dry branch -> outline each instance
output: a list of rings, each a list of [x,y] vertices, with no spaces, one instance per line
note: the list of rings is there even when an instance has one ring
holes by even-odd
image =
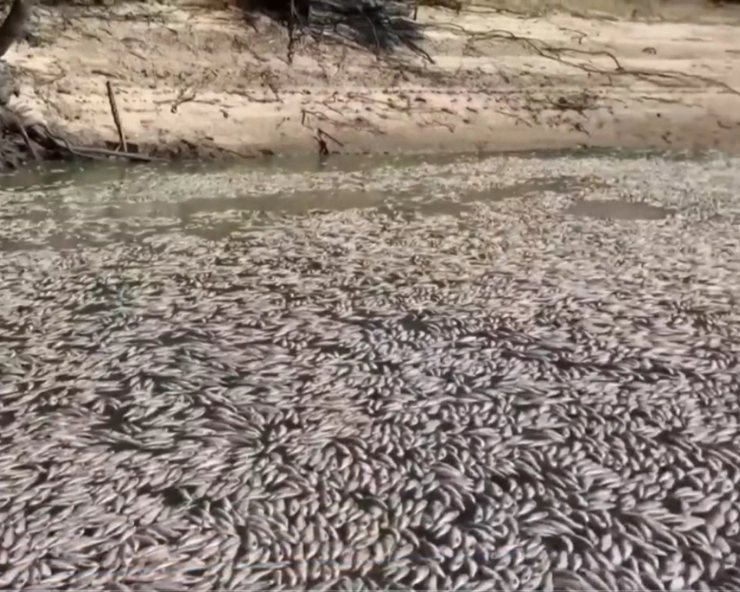
[[[106,88],[114,124],[117,130],[119,138],[119,147],[123,152],[127,152],[127,148],[126,141],[121,122],[119,112],[117,106],[114,92],[111,81],[107,79],[106,84]]]

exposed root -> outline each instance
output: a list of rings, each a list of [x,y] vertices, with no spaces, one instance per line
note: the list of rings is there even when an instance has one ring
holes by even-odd
[[[625,68],[614,54],[605,50],[588,50],[576,48],[553,46],[537,39],[517,35],[507,30],[493,30],[482,32],[476,32],[470,31],[459,25],[445,24],[446,25],[435,24],[434,28],[448,29],[463,33],[468,37],[468,49],[477,42],[495,39],[507,40],[519,43],[540,57],[558,62],[564,65],[582,70],[591,74],[597,74],[609,76],[632,76],[638,78],[645,79],[657,84],[661,81],[671,81],[685,83],[690,80],[702,83],[716,88],[720,88],[729,93],[740,96],[740,91],[717,79],[700,75],[666,70],[650,70]],[[609,58],[615,66],[609,69],[599,68],[587,63],[570,61],[563,58],[567,54]],[[579,45],[582,41],[583,37],[579,37]]]
[[[75,145],[66,138],[52,131],[43,123],[26,121],[23,117],[6,107],[0,107],[0,170],[14,169],[29,161],[43,161],[85,159],[121,158],[134,162],[143,162],[164,161],[164,159],[132,151],[115,150],[93,146]]]

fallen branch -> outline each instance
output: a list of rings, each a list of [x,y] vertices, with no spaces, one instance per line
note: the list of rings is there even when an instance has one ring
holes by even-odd
[[[72,145],[67,139],[57,135],[53,132],[44,123],[34,123],[27,128],[32,135],[41,142],[47,141],[52,143],[54,148],[59,151],[66,151],[71,154],[84,158],[113,157],[124,158],[136,162],[166,162],[166,159],[151,156],[132,152],[126,152],[101,148]]]
[[[12,112],[4,108],[0,113],[0,119],[4,128],[15,128],[20,133],[29,152],[35,161],[39,161],[39,155],[27,132],[24,124],[19,116]]]
[[[133,162],[167,162],[166,159],[133,152],[125,152],[117,150],[112,150],[100,148],[73,146],[68,144],[70,151],[79,156],[88,157],[118,157],[125,158]]]
[[[329,156],[330,152],[327,145],[325,140],[317,133],[316,138],[319,148],[319,156],[323,157]]]
[[[126,141],[121,122],[112,85],[111,80],[106,80],[106,86],[108,97],[112,115],[117,131],[119,139],[119,149],[126,153],[127,149]]]
[[[344,144],[331,135],[325,132],[320,128],[317,128],[317,130],[319,137],[325,137],[329,139],[339,146],[340,148],[344,148]]]

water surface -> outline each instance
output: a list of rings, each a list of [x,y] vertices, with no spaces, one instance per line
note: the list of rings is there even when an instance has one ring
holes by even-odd
[[[566,151],[558,152],[496,155],[351,156],[272,158],[244,162],[198,163],[132,166],[114,163],[51,164],[1,177],[0,216],[8,226],[0,242],[5,250],[47,245],[61,250],[83,244],[98,245],[111,241],[132,240],[168,231],[217,240],[249,227],[255,228],[323,212],[375,211],[395,216],[472,216],[481,207],[500,209],[516,203],[523,218],[540,208],[550,209],[556,201],[563,219],[588,217],[614,221],[657,221],[681,211],[686,205],[680,187],[644,195],[644,184],[671,178],[684,161],[698,167],[705,162],[714,162],[718,172],[733,177],[732,161],[716,155],[679,153],[666,154],[616,151]]]

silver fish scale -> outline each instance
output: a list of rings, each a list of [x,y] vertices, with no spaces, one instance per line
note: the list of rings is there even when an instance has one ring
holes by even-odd
[[[0,589],[206,590],[210,589],[727,590],[739,588],[740,494],[739,316],[734,300],[740,268],[734,159],[683,160],[625,159],[608,164],[592,158],[541,160],[506,156],[391,169],[275,176],[259,171],[243,173],[246,194],[304,195],[306,189],[328,195],[346,181],[373,192],[399,189],[420,197],[412,206],[388,194],[390,208],[296,213],[203,211],[187,223],[146,215],[135,218],[141,234],[131,235],[130,220],[109,211],[136,211],[157,190],[162,200],[203,199],[221,173],[149,176],[125,203],[107,188],[0,193],[6,249],[0,259],[3,373],[0,377]],[[549,166],[571,180],[598,172],[602,184],[565,194],[538,192],[536,202],[517,197],[468,204],[459,215],[421,214],[426,197],[469,185],[484,193],[553,174]],[[602,221],[563,214],[573,200],[639,196],[682,212],[660,221]],[[56,251],[48,241],[75,233],[96,243]],[[47,213],[44,225],[28,226],[28,204]],[[213,234],[210,225],[225,222],[234,229],[229,236]],[[58,219],[53,203],[63,203],[75,213]]]

